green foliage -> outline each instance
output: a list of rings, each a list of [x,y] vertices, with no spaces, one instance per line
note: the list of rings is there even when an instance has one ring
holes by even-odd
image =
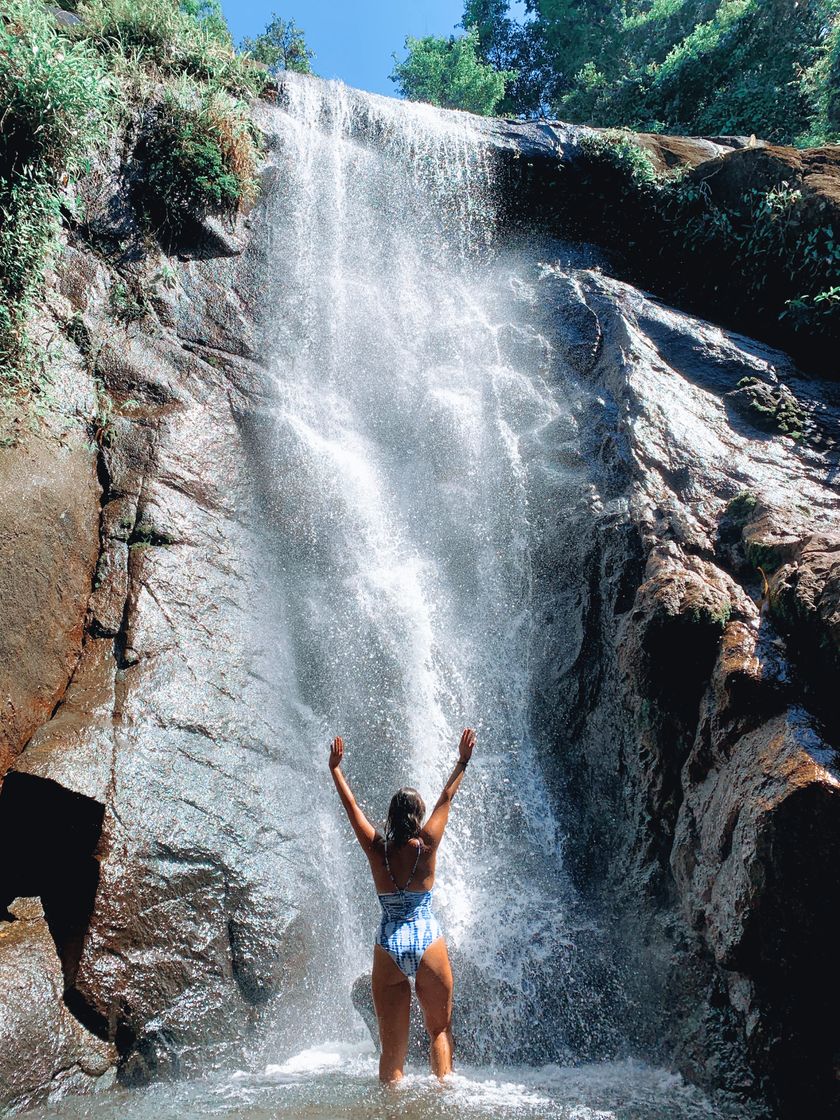
[[[6,176],[25,165],[36,166],[73,176],[86,168],[90,147],[103,137],[109,104],[110,84],[98,60],[85,44],[70,45],[57,33],[50,13],[39,0],[6,0],[0,27],[0,101],[3,105],[2,128],[0,132],[0,172]]]
[[[120,280],[113,285],[109,294],[109,306],[111,314],[116,320],[125,323],[141,319],[149,312],[148,304],[142,292],[130,288],[124,281]]]
[[[833,21],[813,65],[805,72],[803,83],[814,109],[808,128],[796,141],[804,145],[817,145],[829,142],[840,142],[840,0],[833,0]]]
[[[0,135],[0,371],[0,388],[5,391],[30,382],[35,358],[26,333],[26,323],[33,300],[38,296],[60,227],[61,189],[86,169],[91,155],[106,137],[112,87],[99,61],[85,44],[69,44],[57,33],[49,10],[37,0],[7,0],[0,26],[0,102],[4,107]]]
[[[210,34],[230,48],[233,44],[229,29],[224,16],[220,0],[180,0],[179,8],[187,14]]]
[[[158,529],[149,521],[141,519],[132,526],[127,542],[130,548],[169,547],[179,543],[179,539],[172,534]]]
[[[508,0],[466,0],[461,25],[465,30],[474,29],[478,36],[476,53],[480,60],[491,65],[499,72],[509,72],[512,76],[506,83],[504,96],[494,111],[501,114],[534,113],[541,109],[543,96],[542,70],[536,54],[536,43],[526,27],[508,15]]]
[[[630,3],[612,54],[605,60],[603,50],[599,56],[601,81],[594,87],[582,68],[571,89],[558,100],[558,111],[571,118],[603,124],[622,124],[630,127],[700,133],[754,133],[778,142],[790,142],[805,130],[813,114],[813,98],[803,77],[820,52],[833,0],[812,0],[798,5],[788,0],[661,0],[647,8]]]
[[[840,138],[840,0],[525,0],[526,21],[513,20],[508,0],[465,0],[463,25],[477,29],[479,57],[499,70],[511,68],[518,72],[502,104],[503,111],[530,114],[541,108],[568,120],[602,126],[701,134],[752,133],[779,143],[820,143]]]
[[[808,123],[809,103],[801,81],[801,69],[812,61],[822,33],[816,4],[791,4],[789,0],[722,0],[711,19],[696,26],[670,50],[660,66],[650,69],[650,80],[645,91],[646,114],[686,130],[754,134],[773,140],[789,143]]]
[[[679,171],[658,174],[647,152],[628,134],[608,130],[581,138],[581,158],[567,176],[566,191],[575,201],[584,233],[623,247],[634,280],[656,290],[666,283],[674,299],[684,299],[703,314],[737,315],[743,327],[770,333],[783,344],[806,349],[840,336],[840,235],[830,223],[815,225],[808,195],[783,181],[760,188],[716,190],[716,173]],[[775,427],[791,434],[805,430],[799,416],[793,416],[789,400],[756,401],[770,410]]]
[[[581,137],[580,146],[585,157],[593,167],[599,165],[605,169],[610,169],[621,178],[626,188],[641,188],[658,183],[658,176],[650,154],[637,143],[630,135],[614,130],[609,130],[600,133],[592,132]]]
[[[171,236],[179,234],[190,217],[199,217],[210,211],[231,211],[254,192],[257,149],[245,104],[238,99],[260,92],[266,85],[266,73],[249,58],[235,52],[218,0],[82,0],[78,9],[83,22],[71,33],[93,43],[100,52],[119,63],[128,100],[149,102],[140,148],[146,165],[142,189],[144,206],[154,225]],[[158,82],[163,79],[166,87],[161,98]]]
[[[530,31],[539,44],[539,54],[544,62],[547,103],[554,106],[572,86],[576,75],[586,63],[594,63],[599,71],[612,72],[624,11],[622,0],[526,0],[526,8],[535,16]]]
[[[132,58],[137,65],[155,69],[163,76],[189,75],[240,96],[256,95],[265,87],[265,74],[251,64],[249,58],[235,54],[228,34],[222,32],[218,23],[221,14],[214,5],[179,5],[172,0],[83,0],[78,9],[82,22],[72,30],[72,36],[91,42],[105,56],[121,55]]]
[[[61,7],[78,10],[81,20],[73,26],[56,25],[52,7],[41,0],[4,0],[0,22],[0,103],[3,107],[0,134],[0,388],[6,391],[35,386],[38,358],[25,330],[31,306],[42,290],[45,274],[58,241],[63,214],[73,215],[73,196],[67,190],[124,118],[126,104],[134,105],[145,124],[140,144],[146,159],[144,197],[150,217],[172,234],[192,215],[233,208],[254,191],[257,148],[245,105],[237,98],[261,92],[266,82],[265,71],[234,51],[218,0],[78,0],[66,0]],[[111,292],[111,313],[120,321],[130,320],[148,310],[144,296],[118,283]],[[81,327],[71,325],[81,339]]]
[[[306,43],[303,31],[297,27],[293,20],[285,20],[273,13],[263,33],[255,38],[244,37],[240,49],[249,53],[254,60],[263,64],[273,73],[286,70],[302,73],[311,73],[310,61],[315,56]]]
[[[663,212],[679,225],[688,244],[705,252],[717,254],[741,279],[744,294],[756,313],[788,318],[793,329],[810,329],[816,316],[823,319],[823,326],[840,324],[840,303],[832,293],[840,286],[840,240],[831,225],[815,226],[802,220],[802,194],[784,182],[767,190],[749,189],[736,204],[716,199],[700,185],[688,180],[663,193]],[[778,261],[784,261],[784,288],[773,278]]]
[[[176,87],[167,91],[162,102],[157,108],[144,138],[143,153],[146,165],[143,194],[147,211],[155,224],[176,235],[188,220],[212,211],[232,211],[256,190],[254,175],[257,150],[246,106],[219,90],[208,89],[184,78]]]
[[[497,70],[478,56],[479,32],[473,27],[464,36],[445,38],[431,36],[420,39],[408,37],[405,44],[409,56],[401,62],[396,60],[391,80],[395,82],[401,95],[411,100],[422,101],[445,108],[460,109],[484,115],[491,115],[503,99],[507,83],[515,78],[514,72]]]
[[[754,417],[761,426],[788,436],[796,440],[803,440],[814,426],[793,393],[785,385],[768,385],[759,377],[749,376],[740,379],[737,388],[746,394]]]
[[[683,616],[690,625],[722,631],[732,616],[733,608],[731,601],[725,600],[717,604],[702,603],[689,607]]]

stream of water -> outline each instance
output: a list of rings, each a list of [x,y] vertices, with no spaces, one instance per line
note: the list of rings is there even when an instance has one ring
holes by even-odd
[[[594,495],[579,449],[580,391],[566,377],[538,315],[540,262],[535,255],[496,247],[495,162],[470,117],[357,93],[339,84],[291,78],[286,86],[276,184],[268,198],[277,307],[274,339],[276,394],[265,448],[266,508],[284,630],[277,649],[289,671],[289,735],[323,769],[330,736],[342,734],[348,746],[345,770],[359,799],[378,822],[397,786],[414,783],[431,804],[454,762],[461,727],[478,728],[478,751],[457,799],[439,861],[435,905],[448,939],[456,972],[458,1072],[443,1090],[416,1064],[400,1089],[386,1092],[377,1085],[372,1044],[349,995],[354,981],[368,972],[377,907],[366,864],[336,800],[314,792],[310,811],[318,845],[303,904],[315,953],[292,1019],[281,1016],[261,1068],[201,1082],[61,1105],[63,1117],[152,1117],[562,1117],[568,1120],[682,1120],[713,1115],[703,1098],[673,1075],[630,1061],[621,1034],[622,977],[564,871],[562,813],[544,780],[540,756],[549,749],[534,701],[535,649],[566,648],[562,616],[534,631],[548,571],[558,580],[575,565],[575,544],[563,530]]]
[[[560,1061],[603,1047],[615,1008],[605,1006],[604,969],[592,985],[579,947],[598,938],[563,872],[562,831],[540,768],[541,742],[532,703],[535,554],[555,538],[562,511],[586,500],[589,483],[568,449],[577,447],[577,399],[556,368],[551,343],[533,324],[539,264],[525,254],[499,254],[494,247],[496,212],[494,156],[469,116],[360,94],[341,85],[300,79],[287,84],[281,180],[270,201],[277,242],[277,402],[266,466],[272,478],[269,499],[281,562],[279,581],[299,698],[317,754],[336,732],[348,742],[346,770],[359,798],[380,821],[394,788],[412,783],[432,805],[453,763],[461,727],[476,726],[480,743],[440,854],[436,903],[461,975],[459,1006],[465,1048],[473,1061]],[[368,971],[376,905],[367,870],[337,803],[317,809],[331,887],[318,938],[322,960],[313,1025],[345,1005],[351,980]]]

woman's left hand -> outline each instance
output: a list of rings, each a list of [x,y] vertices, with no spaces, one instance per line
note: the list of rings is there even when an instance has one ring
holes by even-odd
[[[340,767],[343,758],[344,750],[343,741],[341,737],[336,737],[332,742],[330,750],[329,766],[330,770],[334,770]]]

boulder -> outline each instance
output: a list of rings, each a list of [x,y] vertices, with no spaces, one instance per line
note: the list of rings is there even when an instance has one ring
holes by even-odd
[[[89,1093],[107,1088],[114,1083],[117,1054],[114,1048],[85,1029],[71,1013],[63,1001],[64,984],[61,964],[38,898],[19,898],[11,903],[5,920],[0,920],[0,1109],[19,1111],[44,1103],[57,1101],[68,1092]]]
[[[765,192],[779,187],[802,192],[789,220],[812,224],[821,223],[840,228],[840,145],[829,145],[805,150],[765,144],[745,148],[720,155],[694,168],[690,179],[709,192],[711,197],[723,204],[733,213],[744,209],[750,190]]]

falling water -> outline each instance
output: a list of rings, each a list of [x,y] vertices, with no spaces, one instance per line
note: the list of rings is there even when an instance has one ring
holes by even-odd
[[[378,821],[394,788],[414,783],[431,805],[455,761],[459,730],[468,723],[478,728],[478,752],[457,801],[439,862],[436,904],[459,972],[458,1017],[471,1054],[486,1060],[567,1058],[603,1029],[598,1005],[604,993],[586,989],[578,945],[591,936],[563,867],[562,831],[542,776],[541,755],[550,749],[534,717],[532,661],[536,550],[586,485],[563,452],[576,436],[576,404],[558,374],[551,345],[533,325],[537,262],[495,252],[495,159],[473,117],[356,93],[341,84],[291,78],[285,88],[284,142],[278,156],[281,182],[271,197],[277,303],[274,344],[277,399],[266,458],[281,570],[278,578],[305,736],[320,763],[331,735],[342,734],[349,745],[346,769],[357,796]],[[330,896],[315,937],[312,1028],[347,1007],[352,980],[369,970],[376,904],[366,866],[331,791],[317,809],[325,861],[320,880]]]

